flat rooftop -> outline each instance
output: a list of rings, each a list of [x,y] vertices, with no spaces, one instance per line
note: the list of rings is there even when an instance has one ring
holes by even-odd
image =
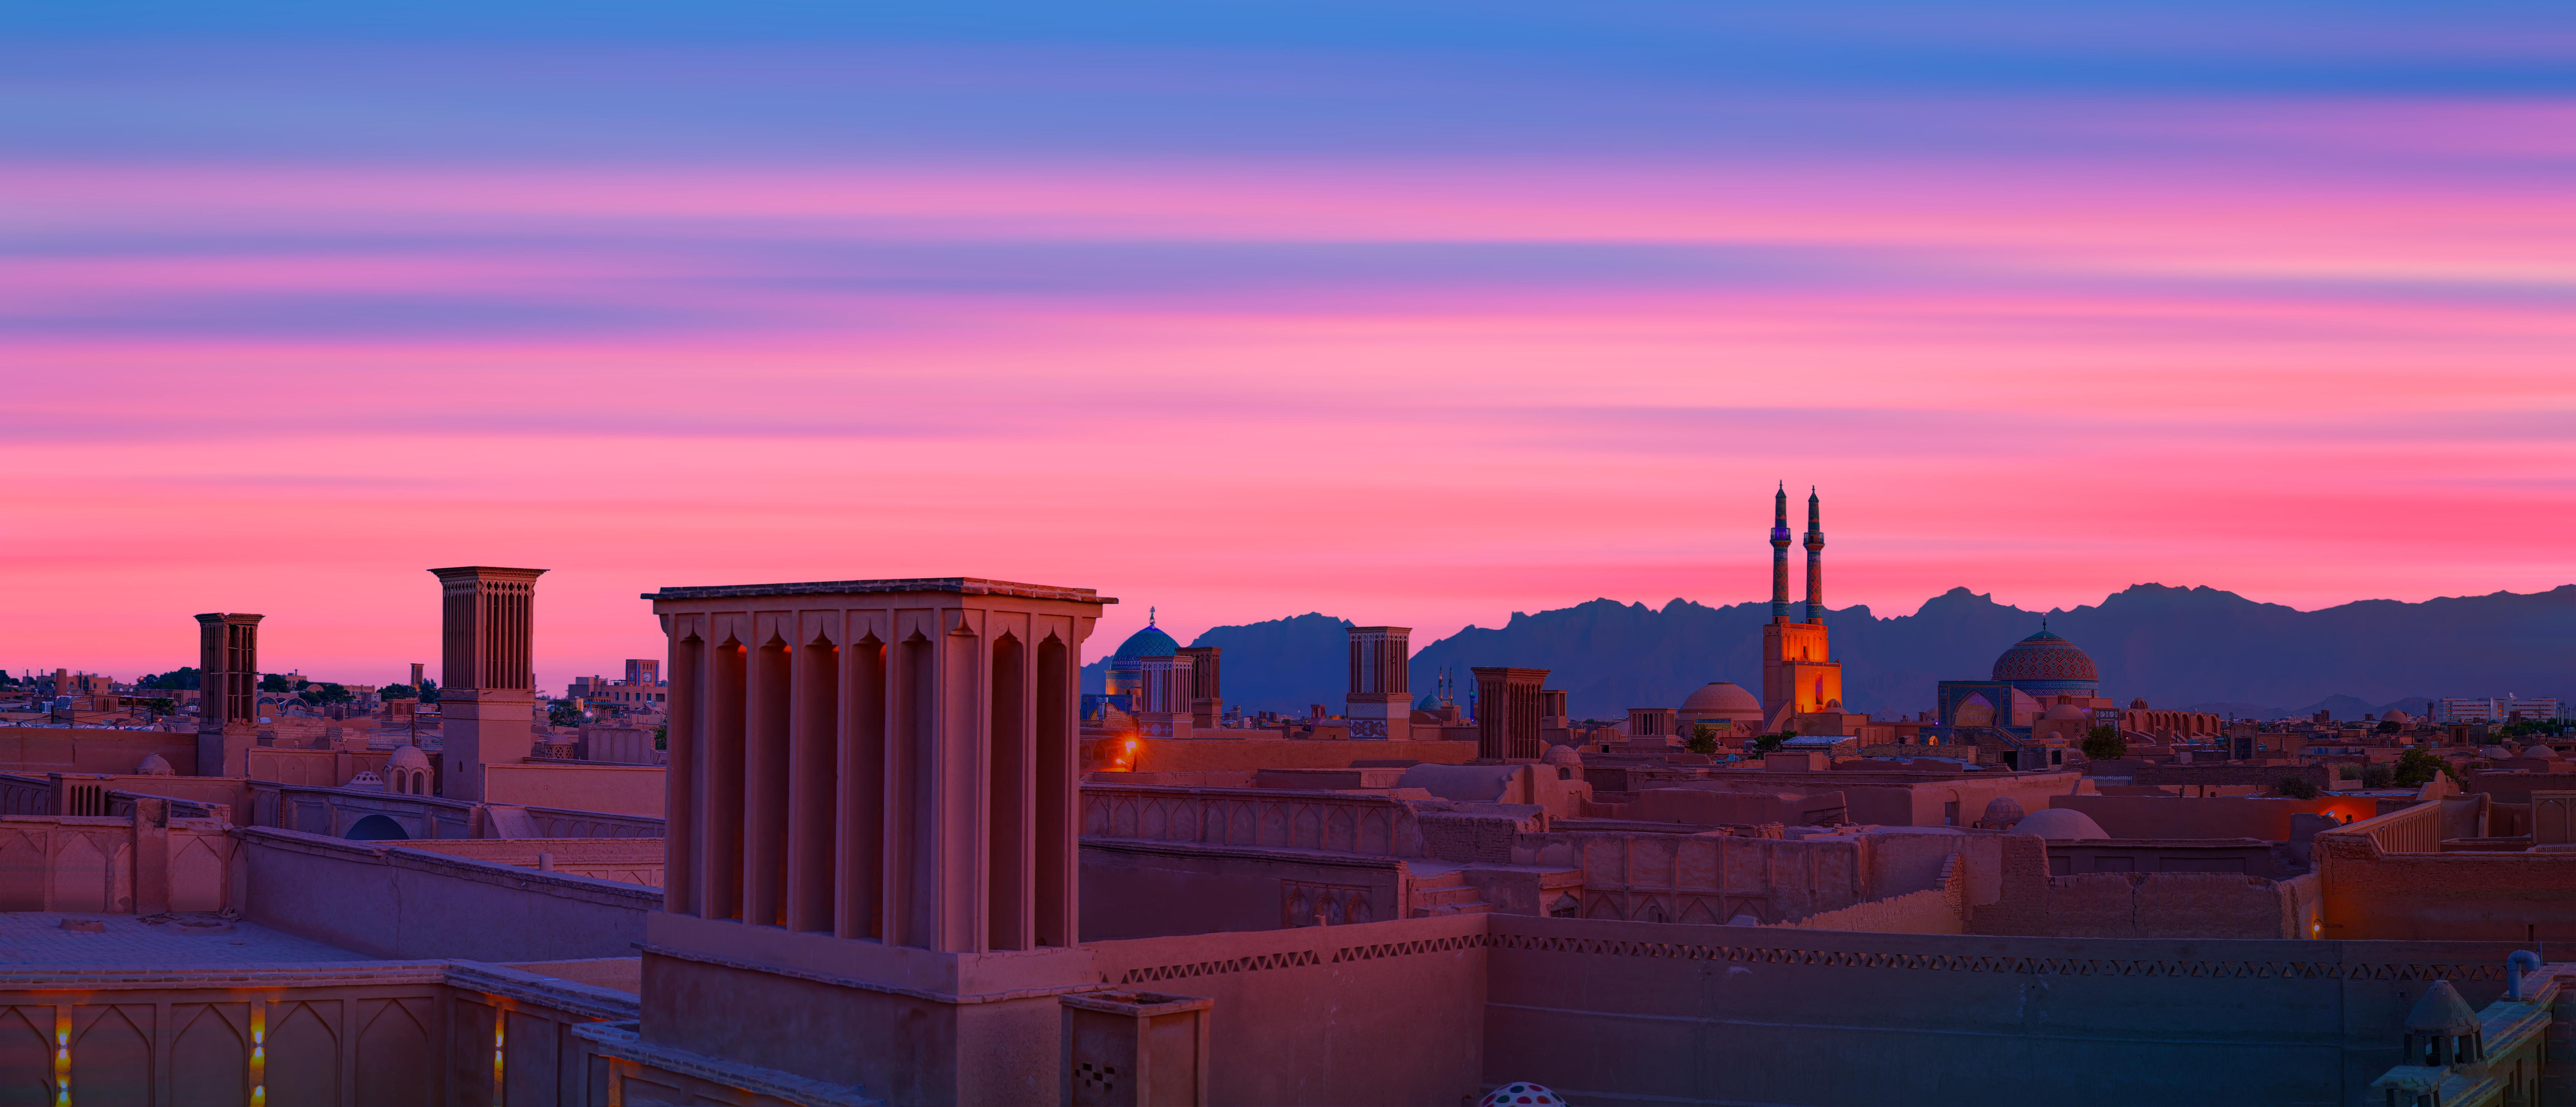
[[[47,912],[0,912],[0,967],[126,966],[177,969],[203,969],[261,965],[378,961],[373,957],[244,922],[232,922],[220,928],[187,926],[188,922],[221,923],[210,916],[180,916],[159,924],[146,923],[138,916]],[[103,924],[103,933],[64,929],[66,919]]]
[[[657,592],[640,595],[645,600],[672,600],[790,595],[820,595],[928,592],[970,595],[992,595],[1111,604],[1119,602],[1114,598],[1099,596],[1094,589],[1056,586],[975,578],[910,578],[734,585],[667,587]]]

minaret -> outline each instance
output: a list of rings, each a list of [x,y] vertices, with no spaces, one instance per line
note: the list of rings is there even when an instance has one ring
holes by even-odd
[[[1789,618],[1790,612],[1788,574],[1788,550],[1791,544],[1791,535],[1786,523],[1787,500],[1784,481],[1775,497],[1775,523],[1769,540],[1774,548],[1774,585],[1772,599],[1772,615],[1775,620]]]
[[[1820,500],[1811,485],[1808,527],[1804,537],[1804,545],[1807,552],[1807,581],[1806,622],[1821,623],[1825,609],[1823,594],[1821,556],[1825,541],[1820,522]]]

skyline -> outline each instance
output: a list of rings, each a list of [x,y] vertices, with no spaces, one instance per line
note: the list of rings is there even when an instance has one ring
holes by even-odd
[[[1160,608],[1175,633],[1312,611],[1415,625],[1421,640],[1591,598],[1728,603],[1765,595],[1772,482],[1823,487],[1830,604],[1902,612],[1955,585],[2034,609],[2090,603],[2135,582],[2209,586],[2291,606],[2544,590],[2571,581],[2576,210],[2575,25],[2532,3],[2363,11],[2313,4],[1801,8],[1282,7],[1000,6],[917,13],[651,3],[598,12],[468,3],[392,14],[262,2],[211,15],[154,3],[1,14],[0,171],[0,358],[13,382],[0,594],[22,627],[8,665],[184,665],[195,611],[262,611],[271,657],[312,670],[435,660],[434,564],[540,565],[540,671],[598,673],[655,641],[638,593],[673,584],[966,574],[1086,586],[1117,597],[1090,649],[1098,657]]]

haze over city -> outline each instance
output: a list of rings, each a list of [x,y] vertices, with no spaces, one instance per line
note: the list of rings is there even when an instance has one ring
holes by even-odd
[[[87,1107],[1354,1107],[2571,1107],[2576,1097],[2576,131],[2576,10],[2563,3],[1967,2],[850,4],[797,0],[455,0],[434,4],[94,0],[0,11],[0,1101]]]
[[[0,93],[33,109],[0,115],[0,186],[12,197],[0,332],[13,387],[1,596],[19,629],[0,665],[162,669],[185,657],[149,643],[176,610],[247,606],[276,616],[267,648],[309,670],[391,680],[434,636],[422,566],[491,561],[552,566],[536,650],[547,684],[612,667],[655,635],[632,597],[663,584],[966,572],[1099,586],[1121,637],[1154,605],[1175,633],[1313,611],[1404,621],[1429,635],[1585,600],[1747,602],[1766,586],[1735,525],[1780,479],[1833,497],[1840,602],[1899,614],[1956,585],[2034,610],[2088,603],[2136,582],[2212,586],[2291,606],[2546,589],[2569,581],[2574,437],[2566,36],[2513,3],[2350,14],[2322,5],[1844,5],[1744,12],[1637,6],[1025,6],[925,13],[644,3],[605,12],[468,3],[397,12],[259,3],[212,15],[158,4],[19,9],[0,16]]]

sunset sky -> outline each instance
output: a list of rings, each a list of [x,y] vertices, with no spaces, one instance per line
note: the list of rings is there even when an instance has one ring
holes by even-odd
[[[2564,3],[1036,4],[1014,6],[704,3],[17,4],[0,12],[1,664],[135,674],[194,662],[193,612],[263,611],[267,667],[372,683],[436,656],[435,565],[537,565],[540,686],[660,649],[641,591],[672,585],[958,574],[1087,586],[1122,598],[1088,652],[1105,652],[1157,606],[1173,633],[1314,610],[1438,635],[1592,597],[1734,603],[1765,595],[1773,485],[1825,494],[1830,600],[1897,614],[1956,584],[2028,607],[2089,603],[2134,582],[2214,586],[2297,607],[2553,587],[2576,568],[2576,11]]]

